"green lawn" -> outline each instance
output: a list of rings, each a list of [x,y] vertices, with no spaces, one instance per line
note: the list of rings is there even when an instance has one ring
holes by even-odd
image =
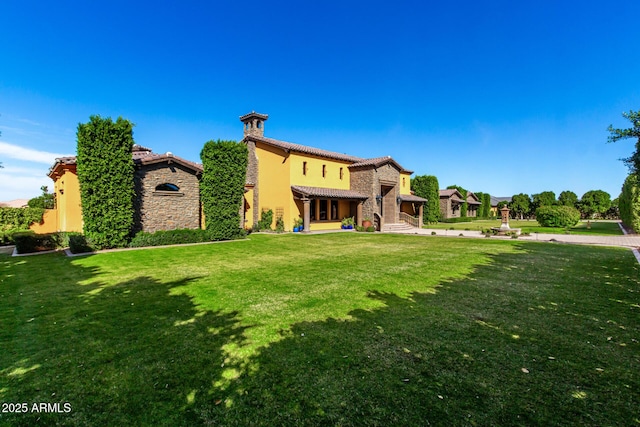
[[[541,233],[562,234],[566,233],[588,235],[621,235],[623,234],[617,222],[600,220],[601,221],[590,221],[588,229],[587,221],[581,221],[575,226],[568,229],[563,228],[541,227],[536,220],[510,220],[509,224],[511,228],[521,228],[522,233]],[[469,230],[477,230],[481,231],[493,227],[500,227],[502,220],[479,220],[475,221],[456,223],[441,223],[424,225],[424,228],[440,229]]]
[[[250,240],[206,245],[119,252],[70,259],[58,254],[15,258],[0,256],[0,403],[66,403],[72,408],[69,413],[0,414],[0,425],[147,425],[152,426],[239,425],[445,425],[640,425],[640,268],[632,253],[625,249],[486,239],[454,239],[361,233],[340,233],[320,235],[251,235]]]

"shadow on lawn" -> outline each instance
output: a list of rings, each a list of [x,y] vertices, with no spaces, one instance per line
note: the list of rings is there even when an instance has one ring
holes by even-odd
[[[3,353],[0,357],[0,402],[28,404],[28,414],[0,414],[0,424],[32,426],[41,425],[197,425],[202,423],[201,413],[205,407],[218,405],[221,399],[212,392],[214,381],[222,376],[224,359],[221,346],[233,343],[242,346],[245,327],[239,326],[238,313],[204,312],[196,310],[189,296],[169,294],[171,289],[187,284],[190,280],[162,283],[147,277],[141,277],[112,286],[102,284],[78,285],[96,275],[97,271],[80,267],[61,257],[55,261],[60,271],[42,271],[42,259],[33,258],[2,259],[5,269],[10,267],[16,276],[3,279],[1,294],[13,300],[14,312],[2,316],[4,332],[0,332]],[[64,411],[64,403],[70,404],[70,413],[33,413],[33,403],[59,403],[57,410]],[[42,276],[31,286],[21,286],[20,282],[36,275]]]
[[[37,259],[11,261],[16,277],[5,278],[0,292],[16,300],[9,303],[17,311],[2,318],[11,320],[0,338],[15,345],[0,357],[0,402],[70,402],[73,411],[67,414],[1,414],[0,421],[13,425],[385,425],[633,425],[638,403],[637,346],[631,339],[638,330],[637,311],[621,312],[609,299],[632,300],[640,289],[636,280],[625,282],[632,258],[615,249],[603,249],[594,254],[588,248],[520,243],[518,253],[496,255],[466,278],[442,283],[434,294],[413,293],[406,299],[390,293],[372,292],[368,296],[383,303],[383,309],[351,311],[351,319],[297,323],[280,340],[263,349],[241,366],[223,366],[225,345],[246,345],[239,313],[201,312],[187,295],[173,295],[170,289],[186,285],[192,279],[163,283],[144,276],[109,287],[99,283],[79,286],[100,272],[79,267],[60,257],[60,272],[40,272]],[[22,289],[19,276],[41,274],[42,286],[25,287],[21,296],[6,293]],[[570,262],[580,262],[573,270],[584,273],[580,280],[570,280]],[[241,374],[219,386],[231,367]],[[57,283],[46,282],[51,273],[59,273]],[[617,346],[618,341],[630,343],[628,347]]]
[[[518,254],[503,254],[475,270],[472,277],[443,283],[434,294],[413,293],[408,299],[389,293],[371,292],[369,296],[384,303],[383,309],[352,311],[350,320],[329,319],[321,322],[305,322],[294,325],[290,336],[263,350],[250,361],[249,367],[227,392],[225,406],[209,407],[208,421],[225,425],[483,425],[632,425],[637,416],[639,380],[636,376],[638,343],[632,341],[638,329],[637,312],[619,313],[616,307],[606,304],[608,292],[630,295],[629,285],[638,293],[638,283],[628,279],[624,286],[606,289],[598,285],[605,276],[615,281],[610,272],[626,264],[638,271],[631,257],[621,256],[624,251],[605,249],[595,255],[586,248],[525,244]],[[582,278],[558,285],[557,280],[574,257],[580,258]],[[628,349],[606,339],[609,335],[634,347]],[[623,322],[630,330],[618,329]],[[555,312],[540,307],[556,307]]]

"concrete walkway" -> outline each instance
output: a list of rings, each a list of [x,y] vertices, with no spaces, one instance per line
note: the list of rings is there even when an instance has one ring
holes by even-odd
[[[640,235],[601,236],[595,235],[555,234],[532,233],[530,236],[519,236],[517,240],[569,243],[575,244],[598,245],[634,248],[640,248]],[[458,230],[428,229],[414,229],[410,231],[389,232],[389,233],[402,234],[433,235],[451,237],[486,238],[480,231]],[[493,236],[489,239],[502,239],[511,240],[511,237],[499,236]]]

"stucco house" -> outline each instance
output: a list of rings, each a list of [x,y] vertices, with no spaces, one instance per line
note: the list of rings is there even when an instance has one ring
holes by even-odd
[[[270,138],[264,136],[265,122],[269,116],[253,112],[240,117],[244,127],[244,137],[242,142],[248,146],[249,158],[245,192],[244,224],[248,229],[258,222],[263,211],[272,210],[275,218],[282,216],[286,230],[291,230],[296,219],[302,218],[305,231],[339,229],[343,218],[353,216],[359,225],[366,219],[372,220],[377,229],[383,229],[385,225],[403,222],[421,226],[423,205],[427,200],[411,194],[410,179],[412,171],[406,169],[389,156],[368,159]]]
[[[202,166],[169,153],[161,154],[153,153],[151,149],[134,144],[132,155],[135,169],[134,176],[135,193],[134,210],[134,231],[145,231],[152,232],[160,230],[201,227],[202,221],[200,205],[199,182],[202,171]],[[36,224],[31,228],[38,232],[69,231],[82,231],[83,226],[80,196],[80,188],[76,170],[76,156],[57,158],[48,175],[54,182],[54,190],[56,198],[56,208],[46,212],[42,224]]]

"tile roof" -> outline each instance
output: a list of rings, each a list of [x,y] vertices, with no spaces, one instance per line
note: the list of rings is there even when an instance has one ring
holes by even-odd
[[[136,144],[133,148],[132,153],[134,164],[139,165],[144,165],[164,162],[167,161],[177,163],[191,169],[197,173],[201,173],[203,171],[203,167],[201,164],[189,161],[180,157],[176,156],[169,152],[162,154],[154,153],[148,148],[140,146]],[[76,156],[68,156],[66,157],[56,158],[54,164],[49,170],[48,176],[51,177],[58,165],[75,165],[77,161]]]
[[[364,200],[368,198],[368,197],[356,191],[330,188],[311,187],[303,186],[291,186],[291,189],[295,192],[307,197],[315,197],[339,199],[353,199]]]
[[[287,151],[291,151],[314,155],[352,163],[363,161],[363,158],[316,148],[308,146],[278,140],[261,136],[252,135],[248,135],[244,138],[264,143]]]
[[[491,202],[491,206],[497,206],[498,204],[499,203],[504,201],[506,202],[510,202],[512,201],[512,197],[500,197],[490,196]]]
[[[369,166],[378,167],[392,161],[402,172],[410,174],[414,172],[404,168],[390,156],[386,156],[368,159],[341,153],[334,152],[313,147],[303,145],[255,135],[247,135],[245,139],[261,142],[287,151],[291,151],[339,160],[352,163],[349,167],[365,167]]]
[[[427,202],[428,200],[424,198],[412,194],[410,195],[404,194],[400,194],[399,198],[400,196],[401,201],[408,202]]]
[[[251,111],[253,112],[246,114],[242,116],[240,116],[240,120],[243,121],[250,117],[255,116],[260,118],[264,120],[267,120],[269,115],[257,113],[255,111]]]

